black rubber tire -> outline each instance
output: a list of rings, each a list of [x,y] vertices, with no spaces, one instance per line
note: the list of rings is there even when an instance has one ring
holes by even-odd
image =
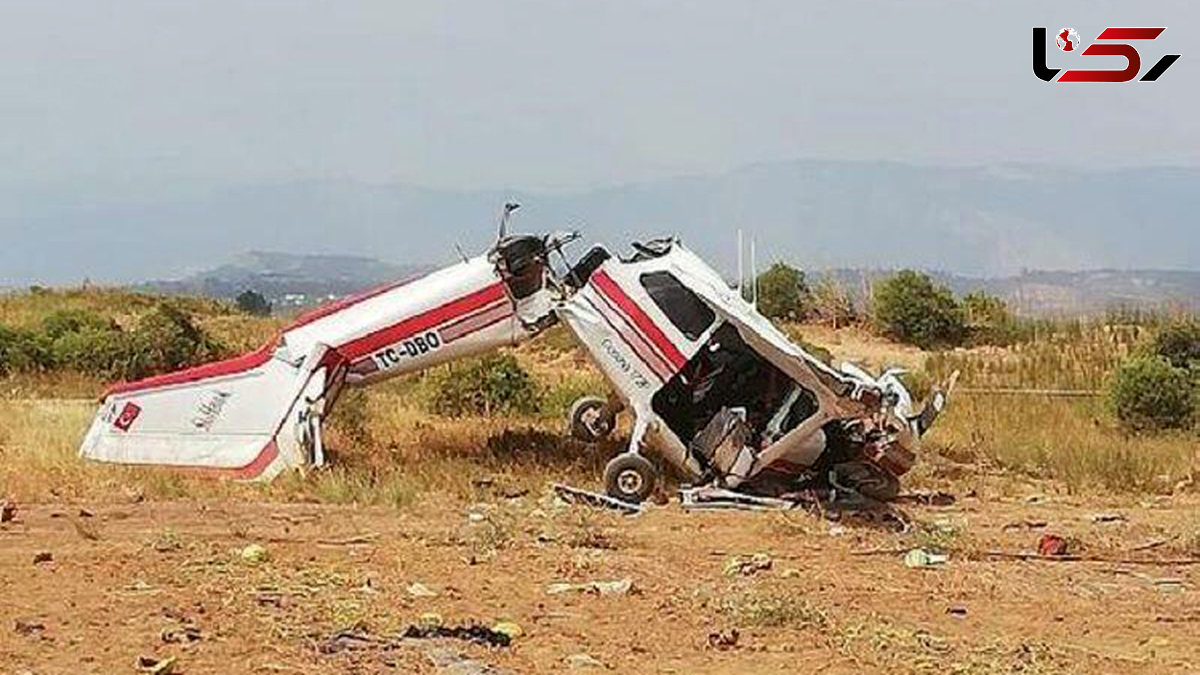
[[[855,490],[865,496],[880,501],[892,501],[898,496],[900,489],[899,479],[885,470],[871,463],[863,461],[854,461],[836,464],[832,468],[834,479],[838,485]]]
[[[585,396],[576,400],[572,405],[568,415],[568,426],[571,437],[584,442],[593,443],[606,439],[612,432],[615,426],[615,415],[609,410],[607,401],[603,398],[591,396]],[[595,417],[598,412],[599,416]]]
[[[650,461],[639,455],[626,452],[611,459],[605,467],[604,478],[606,493],[611,497],[632,503],[639,504],[649,498],[653,492],[657,479],[657,470]]]

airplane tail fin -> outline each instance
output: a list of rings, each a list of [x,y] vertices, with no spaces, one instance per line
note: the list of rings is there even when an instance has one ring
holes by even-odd
[[[258,350],[236,358],[111,387],[103,396],[102,404],[82,444],[79,455],[97,461],[195,470],[199,473],[245,480],[268,480],[288,468],[324,463],[320,432],[320,420],[336,396],[345,372],[345,362],[335,350],[320,344],[302,359],[292,359],[285,345],[277,338]]]

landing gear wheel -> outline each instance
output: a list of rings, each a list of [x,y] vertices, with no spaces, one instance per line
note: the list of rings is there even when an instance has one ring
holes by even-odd
[[[598,442],[608,437],[615,427],[615,415],[610,409],[606,400],[602,398],[590,396],[585,396],[575,401],[570,410],[568,416],[570,435],[578,440],[590,443]]]
[[[657,478],[657,471],[652,463],[640,455],[626,452],[612,459],[606,466],[604,473],[606,492],[611,497],[635,504],[643,502],[652,494]]]
[[[871,463],[862,461],[853,461],[836,464],[832,467],[831,471],[834,482],[838,485],[855,490],[867,497],[884,502],[893,500],[898,496],[900,488],[899,479],[883,469]]]

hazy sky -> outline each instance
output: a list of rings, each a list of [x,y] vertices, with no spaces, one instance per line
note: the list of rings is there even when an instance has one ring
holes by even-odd
[[[753,162],[801,157],[892,159],[922,163],[1052,162],[1088,166],[1111,164],[1200,165],[1199,2],[948,0],[941,2],[766,1],[406,0],[0,0],[0,197],[51,187],[84,191],[183,190],[195,185],[336,178],[463,188],[577,189],[678,174],[718,171]],[[1067,85],[1043,83],[1030,73],[1030,27],[1074,27],[1087,42],[1106,26],[1168,26],[1161,38],[1142,47],[1146,68],[1164,52],[1184,55],[1157,83]],[[1052,65],[1119,66],[1122,60],[1051,52]]]

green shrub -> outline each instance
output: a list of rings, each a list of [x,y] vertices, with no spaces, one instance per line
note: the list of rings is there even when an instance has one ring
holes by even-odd
[[[1170,361],[1160,356],[1137,356],[1120,365],[1113,374],[1108,385],[1109,404],[1114,414],[1123,426],[1132,430],[1153,430],[1187,428],[1195,421],[1195,410],[1197,402],[1196,385],[1188,371],[1172,366]]]
[[[171,303],[161,303],[151,312],[141,317],[131,334],[133,355],[122,376],[128,378],[136,378],[159,373],[167,372],[217,359],[223,355],[224,348],[194,323],[188,313]]]
[[[961,304],[967,338],[974,344],[1007,345],[1017,341],[1020,331],[1018,322],[1002,299],[982,291],[973,291],[963,297]]]
[[[807,312],[810,305],[810,294],[803,272],[782,262],[777,262],[757,277],[758,310],[762,315],[771,318],[801,319]]]
[[[429,405],[432,411],[438,414],[452,416],[475,414],[533,413],[537,411],[541,396],[538,386],[531,376],[511,354],[494,354],[449,365],[444,369],[431,374],[433,394]]]
[[[1158,329],[1150,340],[1145,350],[1147,353],[1159,356],[1165,359],[1175,368],[1188,368],[1200,374],[1200,320],[1193,318],[1169,322]]]
[[[962,311],[949,289],[935,284],[928,275],[911,270],[904,270],[878,284],[874,291],[874,317],[878,330],[888,337],[924,348],[961,344],[965,331]]]
[[[107,378],[125,378],[130,364],[137,359],[128,335],[119,330],[88,327],[77,331],[65,333],[53,340],[50,349],[54,366],[59,369],[71,370]]]
[[[32,331],[0,325],[0,375],[11,373],[45,369],[51,367],[51,360],[44,337]]]
[[[42,321],[42,331],[50,340],[55,340],[65,335],[87,331],[109,331],[120,330],[114,321],[95,312],[84,309],[69,309],[54,312],[46,316]]]

